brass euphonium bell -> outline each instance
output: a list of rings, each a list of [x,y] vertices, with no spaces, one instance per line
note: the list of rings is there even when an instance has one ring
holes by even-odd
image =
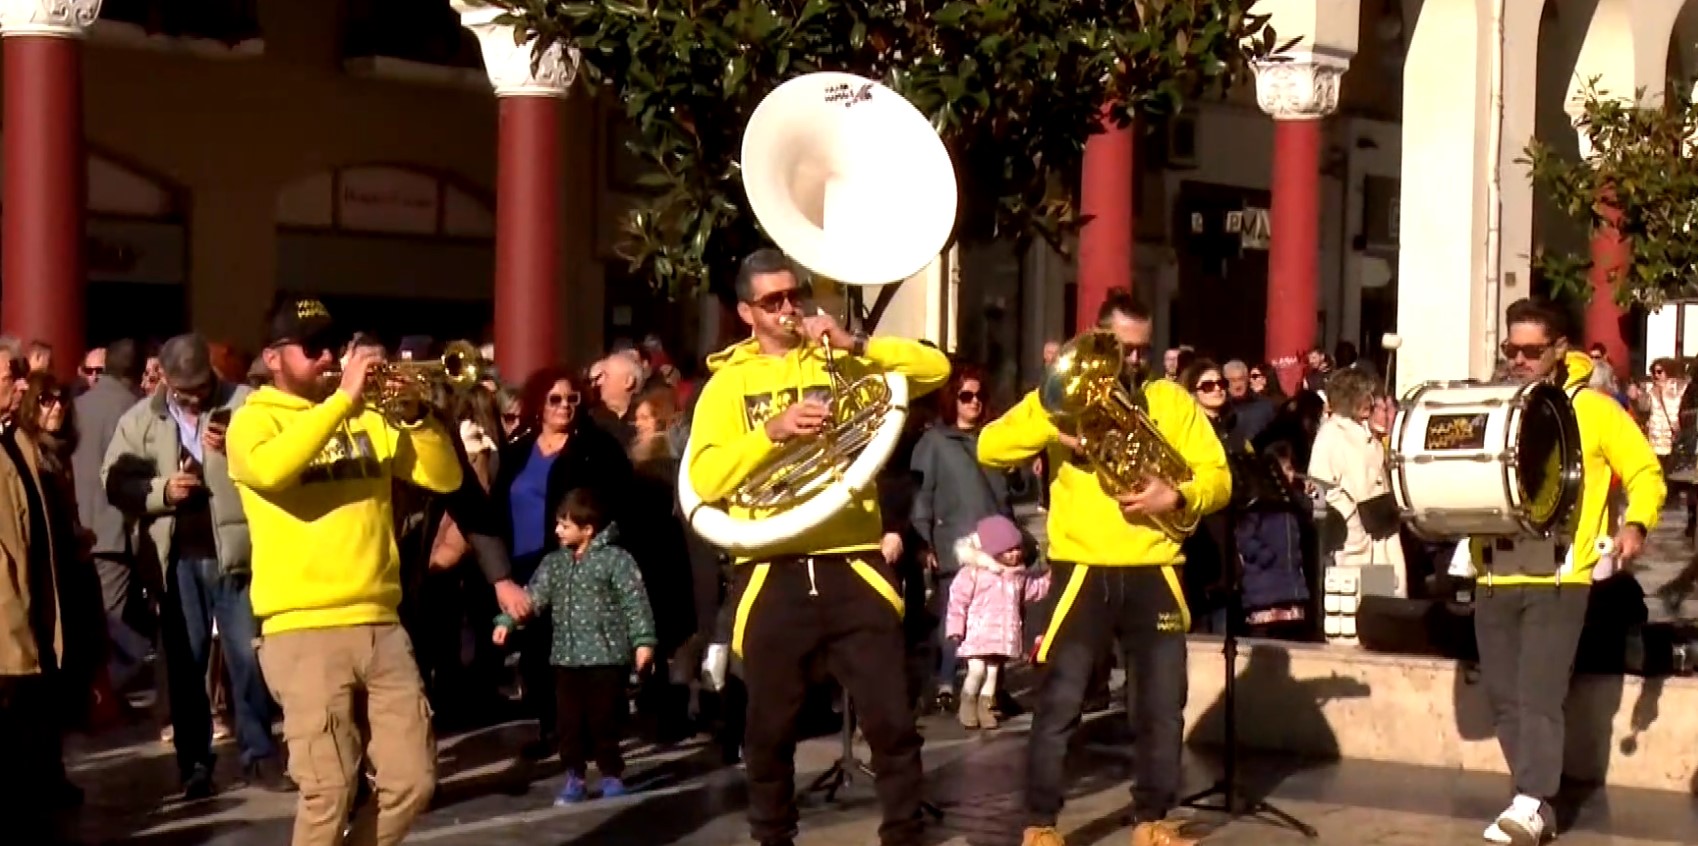
[[[1113,334],[1100,330],[1084,333],[1063,346],[1053,364],[1046,368],[1038,400],[1058,427],[1076,436],[1080,450],[1090,462],[1104,491],[1113,497],[1142,488],[1152,476],[1175,488],[1192,478],[1193,473],[1181,454],[1163,438],[1147,411],[1141,392],[1135,396],[1121,378],[1124,367],[1124,351]],[[1195,530],[1197,521],[1172,513],[1148,516],[1149,520],[1170,537],[1181,538]]]
[[[412,429],[421,425],[436,401],[439,388],[451,395],[459,395],[475,387],[488,376],[489,366],[476,346],[461,339],[447,344],[440,359],[425,361],[385,361],[374,366],[364,382],[363,401],[397,428]],[[343,374],[339,368],[326,372],[324,379],[331,384],[339,383]]]

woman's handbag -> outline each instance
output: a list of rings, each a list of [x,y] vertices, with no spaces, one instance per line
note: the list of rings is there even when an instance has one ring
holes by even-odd
[[[1680,424],[1678,418],[1670,415],[1662,392],[1653,386],[1659,410],[1671,428],[1672,451],[1664,460],[1664,476],[1669,480],[1689,482],[1698,476],[1698,457],[1694,453],[1694,439]]]
[[[1389,491],[1357,502],[1357,514],[1361,521],[1364,530],[1375,540],[1383,540],[1396,536],[1401,522],[1400,511],[1393,496]]]

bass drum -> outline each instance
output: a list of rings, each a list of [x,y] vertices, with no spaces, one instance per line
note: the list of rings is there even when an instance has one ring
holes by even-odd
[[[1470,537],[1547,537],[1558,530],[1578,502],[1582,485],[1582,456],[1578,423],[1568,395],[1551,384],[1491,384],[1474,381],[1428,382],[1411,390],[1402,400],[1391,433],[1390,469],[1393,492],[1406,525],[1429,541]]]

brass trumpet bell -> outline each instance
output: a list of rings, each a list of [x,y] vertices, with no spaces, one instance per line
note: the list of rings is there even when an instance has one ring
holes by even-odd
[[[455,396],[471,390],[488,376],[489,366],[476,346],[461,339],[447,344],[440,359],[423,361],[390,361],[377,364],[368,375],[363,389],[363,401],[397,428],[412,429],[422,425],[440,390]],[[340,369],[327,371],[324,378],[332,384],[340,383],[343,374]]]

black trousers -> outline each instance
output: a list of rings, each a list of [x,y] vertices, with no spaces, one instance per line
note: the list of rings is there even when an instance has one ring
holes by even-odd
[[[903,672],[904,644],[901,615],[884,593],[856,572],[843,556],[823,556],[813,559],[740,566],[731,602],[751,604],[741,626],[743,670],[748,696],[744,757],[749,789],[749,821],[754,840],[765,842],[795,837],[798,817],[795,804],[794,763],[798,719],[802,711],[813,658],[821,655],[857,709],[860,726],[870,748],[876,789],[884,814],[878,833],[884,846],[910,846],[920,841],[921,742]],[[884,563],[875,552],[862,558],[893,593],[900,589]]]
[[[603,777],[621,777],[625,769],[621,752],[627,710],[626,684],[631,669],[626,666],[598,666],[594,667],[555,667],[554,672],[560,755],[562,765],[568,773],[583,774],[592,759]]]
[[[1482,681],[1494,719],[1495,729],[1518,794],[1547,800],[1556,795],[1560,786],[1566,741],[1564,711],[1579,642],[1585,624],[1591,591],[1585,585],[1490,587],[1481,586],[1476,589],[1474,615]]]
[[[1135,729],[1134,815],[1138,823],[1163,819],[1177,802],[1183,738],[1183,710],[1187,699],[1186,636],[1189,621],[1176,567],[1142,566],[1085,566],[1052,561],[1052,593],[1061,592],[1041,657],[1045,663],[1028,745],[1027,803],[1030,826],[1053,826],[1064,804],[1065,759],[1071,736],[1080,724],[1083,701],[1101,657],[1113,645],[1122,650],[1127,676],[1127,712]]]
[[[44,673],[27,676],[0,676],[0,816],[6,827],[5,842],[31,843],[59,842],[54,839],[53,813],[65,778],[62,753],[62,728],[59,718],[63,701],[59,688],[65,679],[52,665],[51,654]],[[66,692],[84,695],[84,690]]]

